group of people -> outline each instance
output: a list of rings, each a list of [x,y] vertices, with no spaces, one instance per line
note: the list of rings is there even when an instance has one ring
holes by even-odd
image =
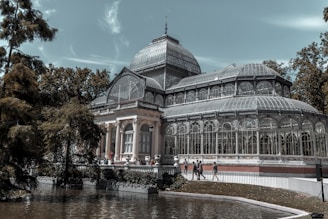
[[[193,160],[192,165],[193,168],[192,173],[192,180],[194,180],[195,175],[199,181],[202,176],[205,180],[206,178],[203,174],[203,165],[201,161],[197,160],[196,161],[195,163]],[[212,180],[214,180],[214,177],[218,182],[219,180],[217,175],[218,171],[218,166],[216,162],[213,162],[212,169]],[[188,172],[188,167],[189,165],[187,159],[185,159],[184,162],[184,172],[187,176]]]

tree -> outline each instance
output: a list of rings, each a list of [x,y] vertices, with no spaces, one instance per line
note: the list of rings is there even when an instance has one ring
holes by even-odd
[[[44,134],[44,142],[46,150],[51,154],[49,157],[53,157],[55,161],[64,161],[65,165],[60,174],[63,179],[64,184],[68,184],[68,176],[72,176],[72,163],[74,158],[81,158],[85,162],[92,163],[101,133],[101,128],[94,124],[94,117],[87,106],[91,101],[104,92],[108,87],[110,81],[108,72],[105,70],[93,72],[89,69],[85,68],[84,69],[78,68],[57,68],[51,65],[45,73],[41,75],[39,87],[42,101],[45,106],[42,111],[43,119],[41,129]]]
[[[19,48],[21,44],[28,41],[31,42],[37,38],[46,41],[51,41],[54,39],[57,29],[49,27],[46,21],[41,17],[43,16],[41,12],[32,8],[32,4],[30,0],[1,0],[0,4],[1,14],[3,17],[1,24],[0,39],[4,40],[8,42],[8,47],[6,50],[3,46],[0,50],[0,62],[2,60],[5,65],[5,74],[8,73],[12,63],[12,58],[13,52]],[[4,55],[4,51],[6,51],[7,56]]]
[[[314,42],[307,46],[297,53],[297,57],[291,60],[291,65],[292,69],[298,72],[292,89],[293,98],[309,103],[323,113],[327,113],[328,93],[328,74],[327,70],[328,52],[328,32],[320,34],[320,38],[321,42],[319,44]]]
[[[38,76],[44,69],[43,63],[35,57],[23,53],[19,48],[24,42],[31,42],[37,38],[46,41],[51,41],[54,37],[57,30],[49,27],[47,23],[42,17],[42,12],[32,9],[32,4],[30,0],[0,0],[1,17],[0,30],[0,39],[7,42],[7,46],[0,47],[0,72],[5,73],[0,80],[0,184],[0,195],[2,199],[5,190],[18,189],[16,188],[25,189],[27,184],[32,181],[36,182],[34,177],[30,176],[25,170],[25,165],[33,159],[40,159],[40,154],[42,147],[38,123],[41,113],[40,95],[37,82]],[[14,184],[10,179],[15,179]]]
[[[94,123],[94,116],[86,105],[79,103],[78,98],[73,98],[61,107],[51,107],[44,110],[43,115],[46,120],[42,123],[41,128],[44,134],[44,141],[49,151],[55,154],[55,160],[62,160],[65,164],[64,171],[61,176],[65,185],[69,182],[69,176],[72,176],[72,168],[73,158],[84,157],[83,161],[92,162],[95,149],[98,145],[98,142],[100,138],[101,130],[99,126]]]
[[[290,68],[283,63],[278,63],[277,61],[273,60],[264,60],[262,63],[268,67],[271,68],[281,75],[283,77],[287,77],[289,69]]]
[[[41,97],[44,105],[56,106],[60,106],[64,104],[69,101],[73,97],[77,97],[80,103],[84,104],[88,104],[94,99],[98,96],[104,93],[108,87],[110,82],[109,72],[105,70],[96,70],[96,72],[92,72],[90,69],[86,68],[57,68],[51,65],[47,70],[41,77],[40,82]]]
[[[7,188],[9,189],[16,188],[19,184],[24,190],[29,183],[30,182],[36,182],[34,177],[28,175],[24,170],[25,165],[33,159],[39,159],[42,149],[40,139],[40,134],[38,130],[37,123],[41,111],[38,103],[39,97],[38,87],[35,78],[35,72],[20,63],[14,65],[9,72],[5,75],[3,80],[6,85],[2,98],[0,98],[0,170],[3,175],[0,175],[0,188]],[[12,178],[16,179],[16,183],[12,184],[7,178]],[[5,183],[6,187],[3,186]]]

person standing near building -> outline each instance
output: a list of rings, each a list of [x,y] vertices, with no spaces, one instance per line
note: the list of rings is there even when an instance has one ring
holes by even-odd
[[[213,181],[215,177],[218,182],[219,180],[217,175],[218,169],[218,167],[216,162],[213,162],[213,167],[212,168],[213,174],[212,181]]]
[[[184,163],[184,172],[186,176],[188,172],[188,162],[185,158]]]

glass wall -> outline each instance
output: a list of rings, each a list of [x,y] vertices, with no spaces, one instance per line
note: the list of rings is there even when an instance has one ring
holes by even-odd
[[[327,151],[325,127],[322,122],[317,122],[314,126],[310,120],[306,119],[299,123],[293,117],[283,117],[280,122],[271,117],[266,116],[260,119],[254,118],[241,118],[238,120],[220,122],[220,119],[216,120],[203,120],[178,123],[170,123],[167,127],[165,137],[165,152],[168,154],[213,155],[225,154],[230,155],[269,155],[320,156],[327,156]]]

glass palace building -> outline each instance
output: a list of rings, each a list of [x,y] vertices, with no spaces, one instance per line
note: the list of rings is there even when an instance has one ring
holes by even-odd
[[[117,163],[130,158],[132,162],[138,160],[142,161],[156,155],[161,155],[161,164],[172,164],[174,158],[178,157],[181,163],[185,158],[190,162],[200,160],[209,167],[215,160],[220,166],[221,170],[230,171],[244,171],[270,175],[285,175],[314,176],[316,163],[328,164],[327,133],[328,117],[307,103],[289,98],[292,83],[270,68],[262,64],[231,65],[221,70],[207,73],[202,73],[198,62],[192,54],[180,44],[178,40],[165,33],[160,37],[155,39],[135,55],[129,67],[124,67],[111,83],[109,88],[105,94],[92,102],[91,108],[96,118],[96,122],[104,127],[106,132],[101,140],[97,155],[100,159],[110,159]]]

